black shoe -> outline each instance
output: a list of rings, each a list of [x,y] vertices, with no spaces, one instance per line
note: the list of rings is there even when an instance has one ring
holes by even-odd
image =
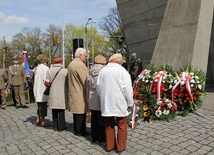
[[[92,142],[95,143],[98,139],[99,138],[92,138]]]
[[[104,150],[107,152],[111,152],[115,150],[113,149],[111,150]]]
[[[91,135],[89,134],[91,133],[89,133],[85,131],[80,134],[84,137]]]
[[[5,110],[7,108],[5,107],[1,107],[2,110]]]
[[[101,137],[98,139],[99,143],[105,142],[105,138],[101,138]]]
[[[125,149],[121,151],[116,151],[118,150],[114,151],[118,154],[121,154],[124,150],[125,152]]]
[[[23,106],[21,107],[23,108],[30,108],[26,105],[25,105]]]
[[[16,106],[16,110],[17,109],[21,108],[21,106]]]

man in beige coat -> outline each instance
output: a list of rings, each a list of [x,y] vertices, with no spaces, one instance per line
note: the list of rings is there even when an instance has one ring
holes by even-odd
[[[10,82],[11,87],[14,91],[16,103],[16,107],[17,109],[21,107],[24,108],[28,108],[28,106],[26,105],[24,89],[27,85],[26,76],[24,68],[22,65],[19,65],[19,61],[17,57],[16,56],[12,58],[13,63],[14,64],[10,66],[8,72],[9,84]]]
[[[80,135],[84,136],[87,134],[86,131],[86,115],[88,111],[88,107],[86,95],[86,77],[88,72],[88,68],[85,66],[84,62],[86,62],[87,58],[87,52],[86,50],[82,48],[78,48],[75,53],[75,57],[70,63],[68,67],[68,94],[69,112],[70,110],[73,114],[74,130],[74,131],[76,135]]]

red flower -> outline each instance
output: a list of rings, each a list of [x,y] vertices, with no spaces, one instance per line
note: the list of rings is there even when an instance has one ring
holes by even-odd
[[[181,101],[179,101],[179,104],[182,105],[184,103]]]
[[[195,93],[198,95],[200,94],[200,91],[198,90],[197,89]]]
[[[138,98],[142,101],[146,100],[145,99],[145,97],[141,96]]]

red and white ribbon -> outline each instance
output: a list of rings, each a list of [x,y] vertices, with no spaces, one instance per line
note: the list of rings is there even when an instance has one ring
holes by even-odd
[[[174,102],[174,92],[177,87],[180,83],[181,82],[181,78],[177,76],[178,81],[176,83],[173,87],[172,90],[172,102]]]
[[[136,105],[137,101],[138,100],[134,99],[133,110],[132,115],[132,119],[131,123],[132,125],[132,129],[135,129],[136,125],[135,127],[136,119],[137,108]]]
[[[186,90],[191,98],[191,99],[193,103],[193,97],[191,93],[190,83],[191,77],[190,73],[182,72],[180,73],[180,77],[176,77],[178,78],[178,81],[175,85],[172,90],[172,103],[174,99],[174,91],[177,86],[182,82],[180,81],[184,81],[185,82],[185,86]]]
[[[157,80],[157,99],[160,99],[160,93],[161,83],[164,76],[166,76],[167,72],[164,70],[165,71],[160,71],[155,75],[154,80],[158,79]]]

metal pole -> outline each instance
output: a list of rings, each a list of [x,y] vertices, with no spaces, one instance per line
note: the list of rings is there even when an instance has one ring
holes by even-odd
[[[94,28],[93,30],[94,22],[92,17],[92,62],[94,65]]]
[[[65,59],[64,52],[64,22],[63,20],[62,33],[62,53],[63,63],[63,67],[65,67],[65,62],[64,57]]]

